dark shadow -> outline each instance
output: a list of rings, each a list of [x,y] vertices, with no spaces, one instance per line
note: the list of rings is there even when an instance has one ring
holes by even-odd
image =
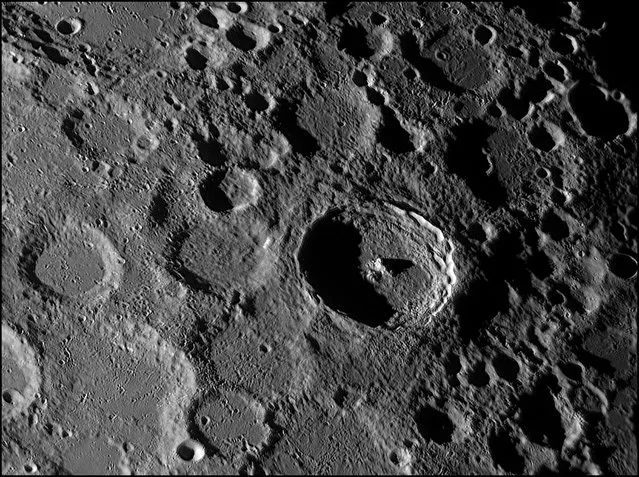
[[[309,133],[300,127],[297,121],[296,114],[296,109],[290,104],[283,101],[279,103],[279,107],[274,111],[275,125],[279,132],[283,134],[289,142],[294,152],[299,153],[305,156],[311,156],[319,150],[319,145],[316,139]]]
[[[438,444],[445,444],[452,441],[452,435],[454,431],[454,424],[447,414],[430,406],[425,406],[417,411],[414,418],[419,432],[424,439],[428,442],[432,441]]]
[[[393,276],[398,275],[414,266],[414,264],[412,261],[404,259],[400,259],[382,258],[381,261],[382,266]]]
[[[368,58],[374,54],[374,50],[367,44],[367,30],[359,23],[355,25],[348,23],[346,23],[343,27],[337,46],[339,50],[343,50],[352,57],[359,59]]]
[[[520,367],[517,361],[508,355],[504,353],[500,353],[494,357],[492,361],[493,368],[494,368],[497,375],[501,378],[509,382],[516,382],[520,369]]]
[[[326,22],[330,22],[333,18],[341,16],[345,14],[349,10],[353,7],[353,2],[333,1],[326,1],[321,3],[324,9]]]
[[[165,224],[168,217],[168,203],[161,193],[159,193],[153,197],[150,204],[149,213],[149,219],[152,226],[157,227],[161,227]]]
[[[545,215],[542,221],[541,228],[542,231],[547,234],[555,241],[560,241],[569,237],[570,231],[566,222],[553,211],[548,211]]]
[[[204,25],[215,29],[219,28],[219,24],[216,16],[207,8],[206,8],[197,13],[196,17],[200,23]]]
[[[410,32],[400,36],[400,45],[403,56],[420,74],[421,80],[439,89],[458,94],[464,92],[462,88],[449,81],[444,72],[435,62],[421,55],[418,43],[416,37]]]
[[[516,439],[505,430],[501,430],[491,434],[488,439],[488,444],[491,456],[495,464],[500,467],[506,472],[518,475],[522,474],[525,469],[525,460],[517,448]]]
[[[302,272],[307,281],[327,306],[348,316],[358,322],[373,327],[382,325],[394,315],[394,310],[383,296],[379,295],[370,283],[363,278],[360,271],[359,261],[361,236],[354,225],[342,222],[336,216],[338,212],[333,212],[320,219],[311,226],[304,238],[298,254],[298,261]]]
[[[194,70],[200,71],[205,69],[207,65],[207,58],[194,48],[188,48],[186,51],[186,61],[190,68]]]
[[[219,187],[226,174],[226,171],[216,171],[204,180],[200,185],[198,189],[201,196],[206,206],[211,210],[215,212],[225,212],[232,209],[234,207],[226,195]]]
[[[252,36],[247,33],[241,25],[237,24],[229,29],[226,34],[227,40],[235,47],[245,52],[248,52],[254,49],[257,45],[257,41]]]
[[[560,413],[556,408],[552,393],[559,391],[556,379],[552,376],[544,376],[535,386],[531,394],[524,395],[520,401],[520,425],[523,431],[532,442],[557,450],[561,450],[565,437],[565,433],[562,422]]]
[[[570,105],[577,117],[582,128],[587,134],[609,140],[626,132],[629,126],[629,121],[627,113],[621,104],[616,101],[606,98],[605,94],[595,85],[581,81],[570,90],[569,97]]]
[[[377,133],[377,141],[384,147],[390,151],[396,153],[407,153],[415,150],[409,134],[402,126],[392,109],[386,106],[381,107],[382,119],[381,125]]]
[[[226,161],[226,157],[223,152],[222,145],[216,140],[211,138],[207,139],[197,132],[192,137],[197,149],[199,157],[203,162],[212,166],[222,166]]]
[[[506,190],[494,174],[488,174],[491,165],[483,149],[488,138],[496,129],[482,121],[476,120],[463,123],[453,128],[453,136],[449,139],[445,159],[447,165],[451,171],[462,178],[474,194],[479,198],[486,201],[493,208],[504,206],[507,200],[507,194]]]

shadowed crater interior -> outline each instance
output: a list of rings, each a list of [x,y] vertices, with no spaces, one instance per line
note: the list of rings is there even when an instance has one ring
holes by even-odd
[[[216,171],[212,174],[200,184],[199,189],[200,194],[206,206],[211,210],[215,212],[225,212],[233,208],[233,206],[229,199],[223,191],[219,187],[225,175],[225,171]]]
[[[305,236],[298,254],[300,268],[306,279],[327,306],[348,316],[358,322],[373,327],[382,325],[394,315],[394,310],[383,296],[379,295],[370,283],[363,278],[359,266],[361,236],[357,229],[351,224],[339,221],[335,214],[330,214],[315,222]],[[400,263],[396,266],[402,268],[408,265]]]
[[[619,103],[606,97],[605,93],[595,85],[582,82],[576,84],[571,91],[569,97],[570,105],[577,116],[582,127],[587,134],[605,139],[611,139],[626,132],[629,126],[628,117],[622,105]]]
[[[414,417],[419,431],[423,438],[427,441],[432,441],[438,444],[445,444],[451,442],[454,429],[454,424],[447,414],[430,406],[425,406],[418,410]]]

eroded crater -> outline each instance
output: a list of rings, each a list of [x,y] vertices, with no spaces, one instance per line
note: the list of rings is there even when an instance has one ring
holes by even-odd
[[[111,241],[100,231],[85,223],[80,222],[68,217],[62,225],[55,224],[51,229],[46,228],[33,230],[32,235],[24,248],[20,264],[22,274],[34,288],[46,295],[73,300],[93,300],[107,297],[114,290],[118,288],[122,277],[124,260],[115,249]]]

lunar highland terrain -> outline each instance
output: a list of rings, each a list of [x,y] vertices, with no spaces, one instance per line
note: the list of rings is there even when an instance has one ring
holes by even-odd
[[[637,122],[636,13],[624,2],[417,2],[2,2],[2,475],[551,474],[637,474]]]

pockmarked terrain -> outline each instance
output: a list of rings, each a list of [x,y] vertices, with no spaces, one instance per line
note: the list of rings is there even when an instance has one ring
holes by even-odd
[[[124,475],[307,474],[637,474],[637,343],[637,72],[631,61],[636,20],[626,6],[587,2],[431,3],[305,2],[2,2],[2,474]]]

